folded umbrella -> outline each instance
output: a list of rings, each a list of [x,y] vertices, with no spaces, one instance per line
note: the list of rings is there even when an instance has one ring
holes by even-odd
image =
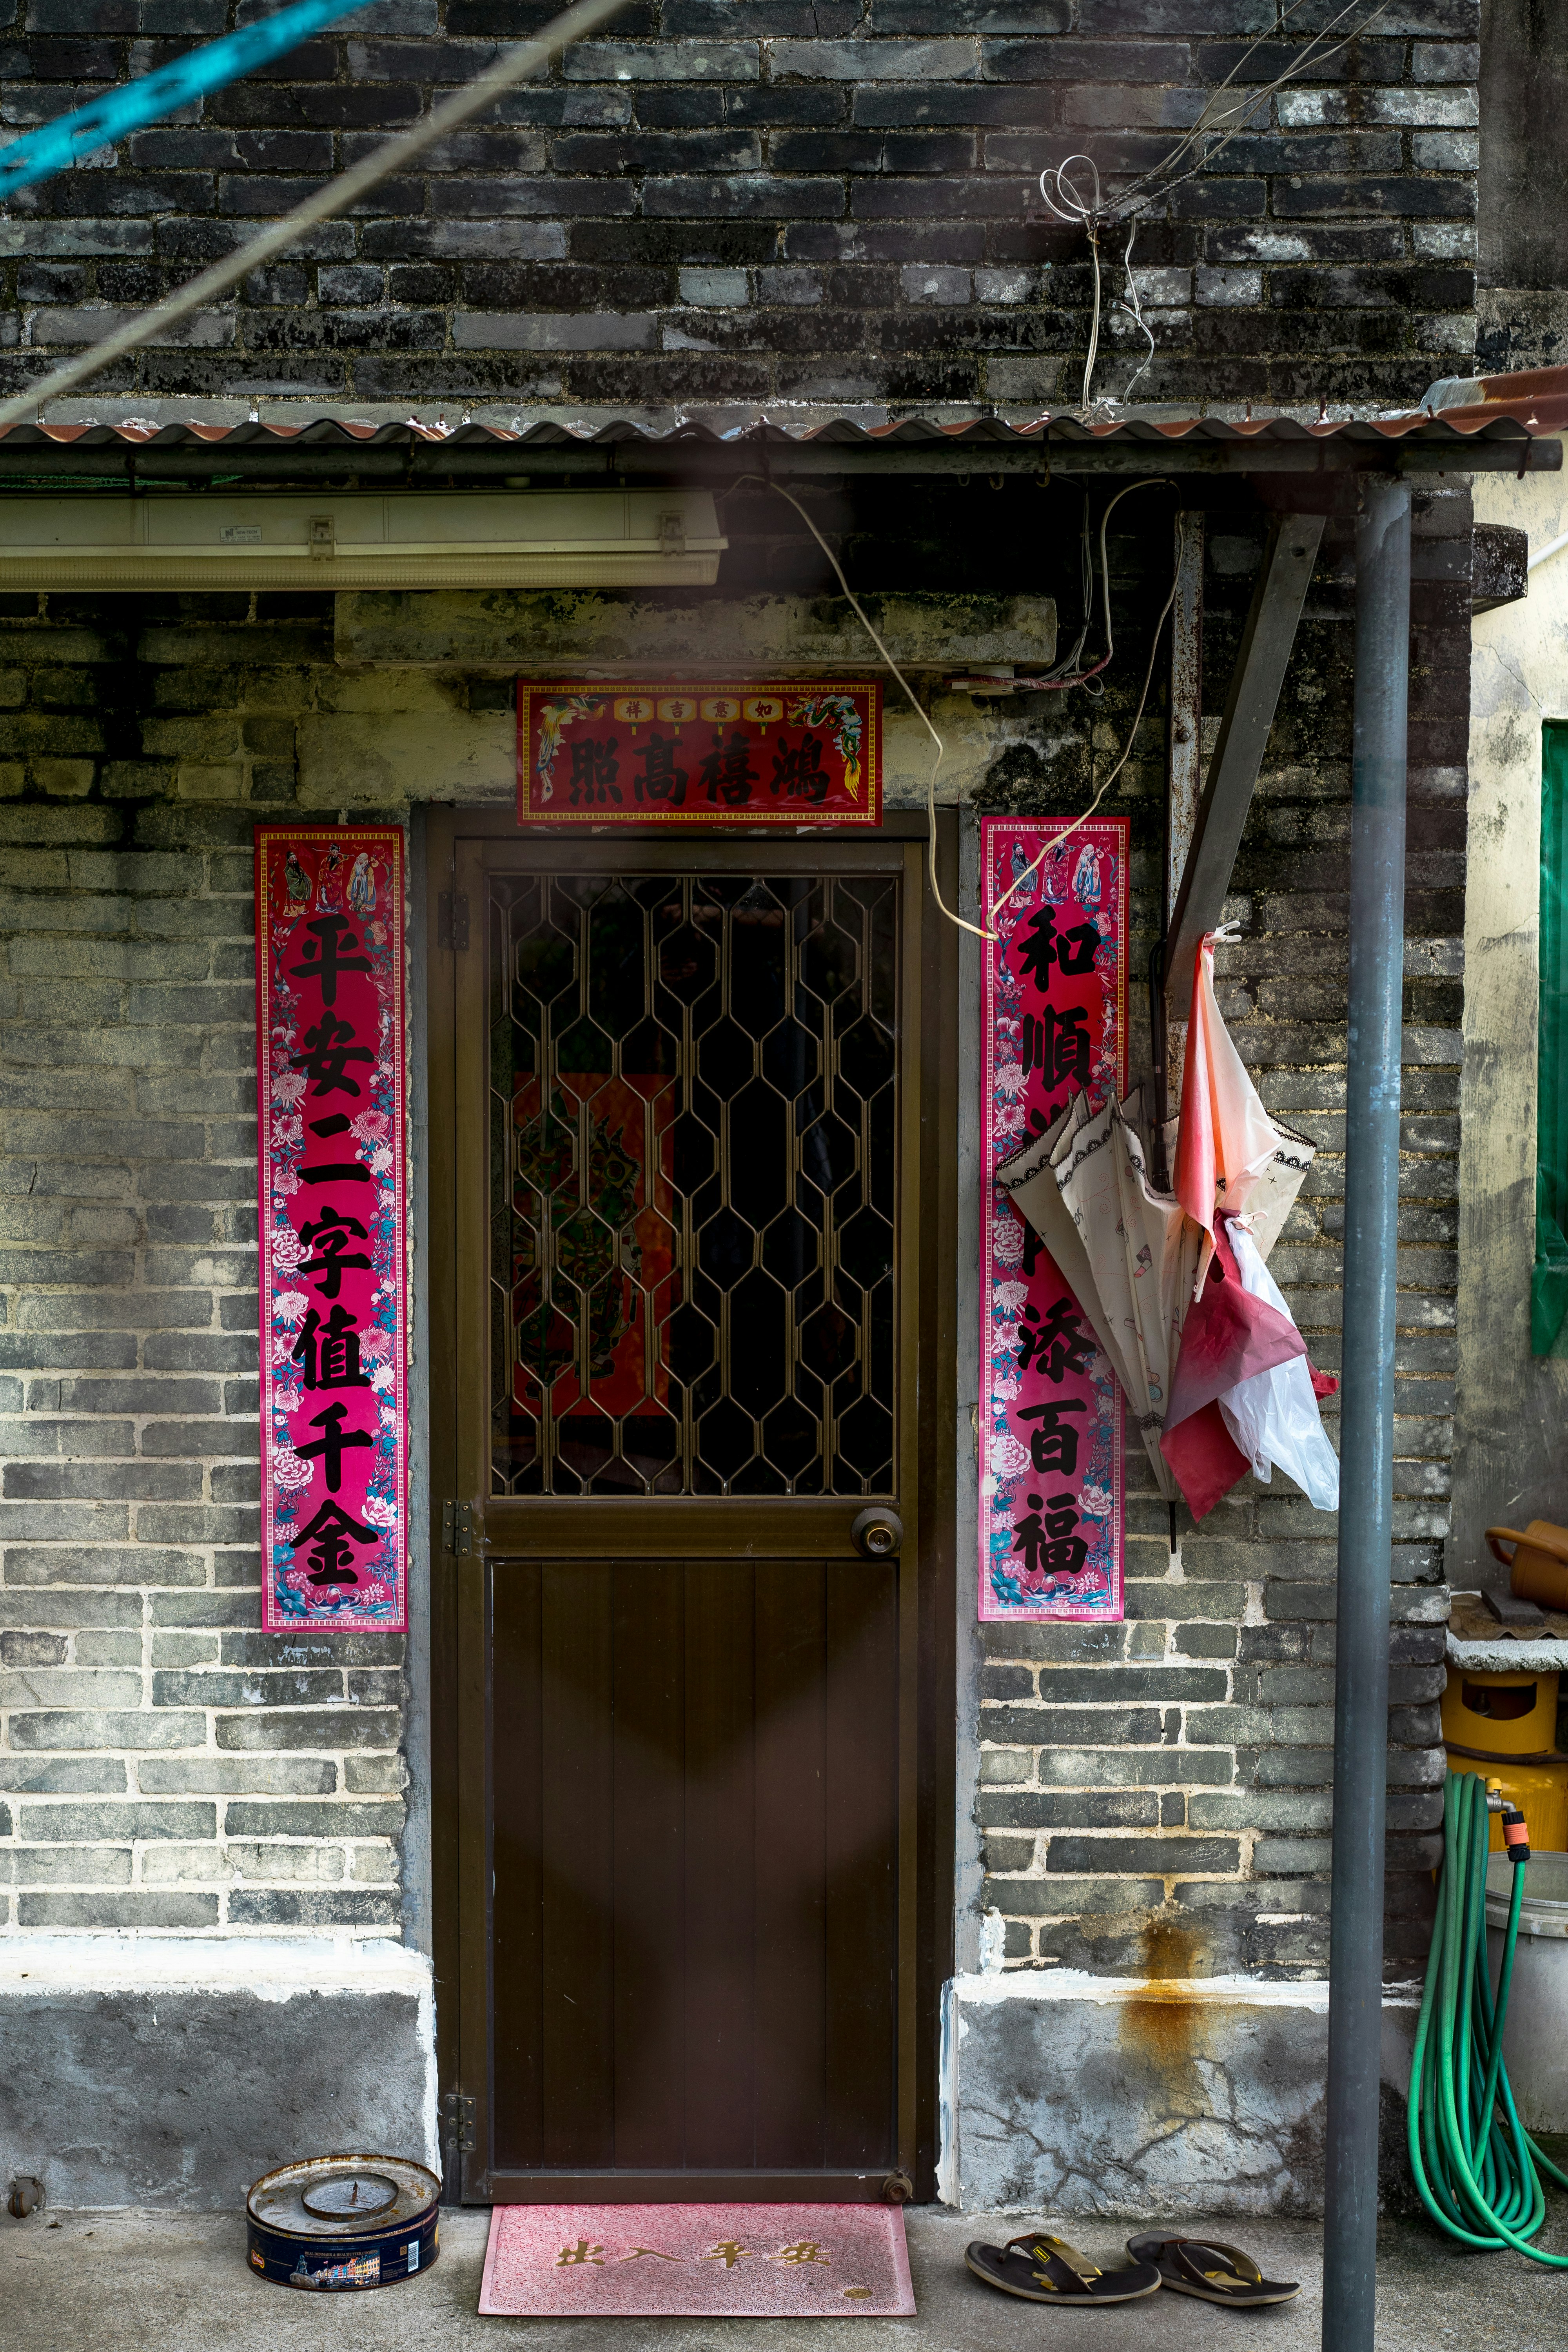
[[[997,1168],[997,1177],[1046,1247],[1072,1291],[1127,1399],[1163,1496],[1173,1501],[1179,1491],[1174,1473],[1159,1448],[1184,1309],[1190,1292],[1201,1235],[1184,1217],[1179,1202],[1152,1186],[1136,1123],[1140,1098],[1136,1092],[1121,1106],[1112,1101],[1092,1117],[1081,1095],[1040,1136]]]
[[[1203,937],[1195,951],[1192,1011],[1188,1027],[1175,1158],[1174,1192],[1185,1212],[1205,1233],[1194,1295],[1201,1295],[1212,1259],[1216,1214],[1250,1215],[1258,1255],[1267,1260],[1292,1207],[1317,1147],[1272,1118],[1266,1109],[1219,1013],[1214,985],[1214,945],[1236,936],[1229,926]]]

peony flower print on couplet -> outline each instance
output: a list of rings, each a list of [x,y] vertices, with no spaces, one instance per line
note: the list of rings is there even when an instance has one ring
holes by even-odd
[[[1119,1620],[1122,1614],[1124,1409],[1121,1390],[1070,1289],[994,1176],[996,1166],[1051,1123],[1081,1088],[1093,1112],[1126,1089],[1128,819],[1111,818],[1079,824],[1028,874],[1060,824],[992,816],[982,820],[983,909],[996,940],[984,943],[981,1262],[982,1353],[980,1394],[979,1614],[982,1620]]]
[[[401,1630],[406,1626],[407,1456],[403,835],[398,828],[258,826],[256,837],[259,1154],[263,1623],[265,1629]]]

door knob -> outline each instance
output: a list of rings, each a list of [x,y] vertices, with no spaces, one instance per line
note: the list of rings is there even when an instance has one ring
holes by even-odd
[[[886,1507],[872,1507],[861,1512],[854,1520],[851,1529],[851,1539],[863,1556],[875,1559],[888,1559],[899,1553],[903,1538],[903,1527],[898,1514]]]

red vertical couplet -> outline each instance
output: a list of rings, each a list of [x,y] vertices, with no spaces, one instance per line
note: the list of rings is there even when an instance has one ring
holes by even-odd
[[[994,1176],[995,1166],[1051,1123],[1079,1088],[1095,1112],[1126,1090],[1126,974],[1129,820],[1115,817],[1078,825],[1029,872],[1059,825],[990,816],[982,821],[983,904],[986,926],[998,936],[984,944],[979,1481],[979,1614],[982,1620],[1118,1620],[1122,1614],[1124,1513],[1124,1406],[1120,1386],[1070,1289]]]
[[[400,829],[258,827],[256,841],[260,1250],[260,1348],[264,1627],[397,1631],[406,1627],[407,1516],[405,1112],[403,836]]]

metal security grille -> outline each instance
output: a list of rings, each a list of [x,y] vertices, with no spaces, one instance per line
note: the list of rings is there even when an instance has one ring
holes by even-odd
[[[583,875],[493,876],[489,913],[493,1495],[875,1496],[894,1491],[898,887],[894,876]]]

